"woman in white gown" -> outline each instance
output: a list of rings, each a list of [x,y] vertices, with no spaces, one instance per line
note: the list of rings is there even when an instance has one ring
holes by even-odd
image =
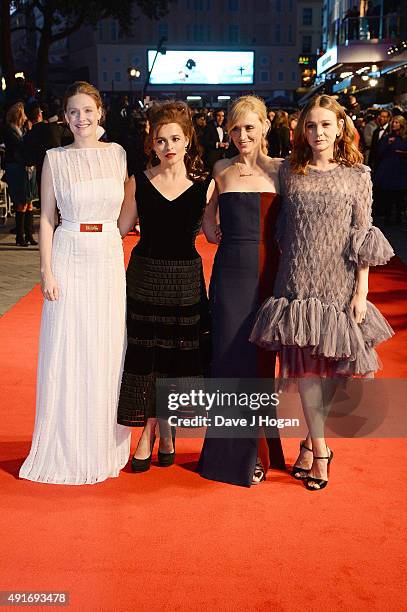
[[[64,104],[66,119],[75,138],[71,146],[52,149],[47,152],[42,175],[42,205],[40,227],[41,284],[44,297],[40,336],[35,427],[30,454],[20,469],[20,477],[34,481],[59,484],[92,484],[118,475],[128,460],[130,449],[130,429],[117,424],[117,406],[125,345],[125,275],[122,243],[117,222],[124,196],[124,185],[126,178],[126,153],[119,144],[98,142],[96,132],[102,112],[100,93],[88,83],[76,82],[68,89]],[[59,209],[62,221],[54,233],[55,206]]]

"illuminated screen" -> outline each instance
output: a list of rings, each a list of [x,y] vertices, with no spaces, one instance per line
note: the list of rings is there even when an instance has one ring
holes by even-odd
[[[254,78],[254,51],[192,51],[168,50],[164,56],[159,52],[150,77],[150,83],[154,85],[180,85],[253,84]],[[150,71],[157,51],[155,50],[148,50],[148,66]]]

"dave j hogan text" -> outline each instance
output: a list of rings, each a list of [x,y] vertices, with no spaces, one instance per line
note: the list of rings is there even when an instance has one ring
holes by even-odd
[[[287,427],[300,427],[299,419],[293,419],[273,418],[258,414],[253,414],[250,418],[238,417],[234,418],[230,418],[219,415],[213,417],[201,416],[195,416],[190,418],[186,417],[179,417],[175,415],[171,415],[168,419],[168,423],[172,426],[185,427],[228,427],[232,428],[237,427],[272,427],[280,429]]]

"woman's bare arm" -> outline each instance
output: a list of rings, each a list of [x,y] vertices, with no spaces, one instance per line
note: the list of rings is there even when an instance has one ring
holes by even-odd
[[[364,266],[362,267],[358,267],[356,271],[356,284],[355,291],[350,304],[351,311],[355,319],[356,323],[362,323],[366,315],[367,305],[368,286],[369,266]]]
[[[208,242],[216,244],[219,244],[220,240],[220,232],[217,219],[218,201],[218,189],[214,180],[212,180],[208,189],[208,203],[205,210],[202,226],[203,231]]]
[[[135,198],[136,186],[134,175],[127,179],[126,179],[124,187],[124,198],[120,214],[118,220],[118,225],[120,233],[122,237],[126,236],[128,233],[134,226],[138,218],[137,206]]]
[[[59,292],[56,280],[55,280],[51,266],[51,260],[53,237],[55,225],[56,201],[53,184],[51,169],[48,157],[46,156],[44,162],[41,179],[41,208],[39,238],[41,285],[42,292],[45,298],[52,301],[57,300],[59,296]]]

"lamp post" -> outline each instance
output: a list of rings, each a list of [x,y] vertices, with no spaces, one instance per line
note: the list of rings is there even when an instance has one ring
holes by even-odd
[[[133,93],[133,82],[139,79],[141,75],[141,73],[140,69],[136,67],[130,66],[127,70],[129,82],[130,96],[130,97],[132,101]]]
[[[164,46],[163,46],[167,39],[166,37],[161,37],[157,46],[156,53],[153,60],[150,70],[147,70],[147,74],[146,79],[144,85],[142,89],[142,101],[144,104],[144,99],[147,91],[150,80],[151,75],[157,58],[159,54],[165,55],[167,50]]]

